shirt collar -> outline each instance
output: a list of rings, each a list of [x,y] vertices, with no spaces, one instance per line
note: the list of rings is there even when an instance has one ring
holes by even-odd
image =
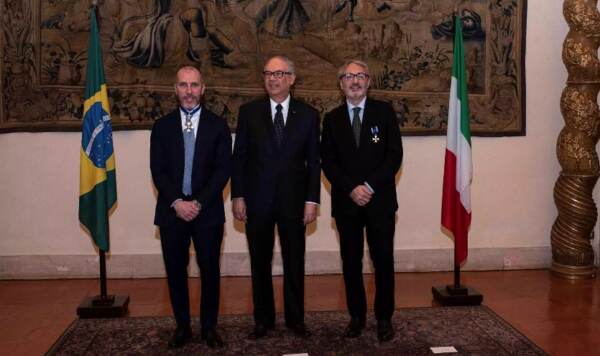
[[[366,96],[365,96],[358,105],[354,105],[347,100],[346,101],[349,111],[351,112],[353,108],[358,107],[362,108],[361,109],[361,113],[365,111],[364,110],[366,102]]]
[[[271,98],[268,99],[270,100],[271,112],[274,114],[276,111],[276,107],[278,104],[282,105],[284,114],[288,110],[290,101],[291,95],[288,94],[288,95],[284,101],[280,103],[278,103]]]
[[[275,118],[276,111],[276,107],[279,103],[282,106],[282,112],[284,123],[284,124],[287,123],[287,120],[291,96],[289,94],[286,99],[282,102],[280,103],[275,102],[274,100],[270,98],[271,113],[271,117],[273,121]]]
[[[201,109],[201,105],[199,104],[194,107],[190,109],[189,110],[181,106],[180,107],[180,111],[185,117],[190,112],[193,117],[198,111],[199,113]]]
[[[202,106],[199,106],[197,111],[193,114],[191,118],[192,124],[194,131],[195,135],[197,133],[198,125],[200,117],[202,110]],[[185,130],[186,114],[182,109],[180,106],[179,111],[182,130]]]

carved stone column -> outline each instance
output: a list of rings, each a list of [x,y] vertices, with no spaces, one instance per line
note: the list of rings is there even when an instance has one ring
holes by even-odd
[[[595,147],[600,136],[599,127],[600,118],[597,97],[600,90],[600,62],[598,58],[598,48],[600,44],[600,14],[597,9],[597,0],[565,0],[563,4],[563,12],[570,29],[563,45],[563,60],[568,72],[568,81],[561,98],[561,111],[566,124],[559,135],[557,145],[557,154],[562,170],[554,188],[554,198],[558,211],[558,216],[552,228],[551,239],[553,260],[552,271],[560,276],[571,279],[595,278],[594,252],[590,242],[593,237],[593,229],[597,219],[597,209],[592,196],[593,190],[600,173],[599,162]]]

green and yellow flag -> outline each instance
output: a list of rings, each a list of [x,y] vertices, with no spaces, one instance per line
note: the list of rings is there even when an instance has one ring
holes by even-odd
[[[84,109],[84,115],[82,127],[82,140],[80,152],[80,181],[79,220],[89,231],[98,248],[103,251],[109,251],[109,224],[108,220],[109,212],[117,201],[115,163],[109,105],[104,73],[99,34],[96,18],[95,6],[91,12],[91,18]]]

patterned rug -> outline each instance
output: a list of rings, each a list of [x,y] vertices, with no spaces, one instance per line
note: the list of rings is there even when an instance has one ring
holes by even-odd
[[[376,337],[376,322],[370,319],[362,336],[356,339],[346,339],[341,334],[348,320],[347,312],[308,312],[304,319],[313,336],[307,339],[297,338],[283,326],[282,318],[278,315],[277,328],[266,337],[256,341],[245,339],[253,326],[252,316],[248,315],[229,315],[220,317],[219,330],[225,341],[225,347],[214,351],[199,341],[199,328],[197,322],[192,325],[194,336],[191,342],[177,350],[168,350],[166,344],[174,328],[174,320],[170,317],[133,317],[114,319],[80,319],[73,322],[47,353],[47,355],[213,355],[277,355],[294,354],[325,355],[432,355],[431,347],[453,346],[458,352],[446,355],[520,355],[547,355],[542,350],[485,306],[468,307],[403,308],[396,311],[393,318],[396,335],[392,341],[380,344]]]

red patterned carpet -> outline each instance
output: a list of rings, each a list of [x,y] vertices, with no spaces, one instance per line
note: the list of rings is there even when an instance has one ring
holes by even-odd
[[[356,339],[346,339],[340,335],[348,319],[346,312],[311,312],[306,314],[306,323],[313,335],[307,339],[300,339],[287,331],[280,318],[276,329],[266,337],[257,341],[246,340],[246,336],[253,326],[252,318],[248,315],[220,317],[219,331],[227,343],[223,349],[212,350],[200,342],[198,325],[193,323],[194,339],[179,350],[169,350],[165,347],[175,324],[171,317],[134,317],[115,319],[81,319],[73,322],[46,355],[173,355],[204,354],[227,355],[276,355],[302,353],[313,355],[432,355],[430,347],[443,346],[454,346],[458,352],[451,355],[547,355],[543,351],[488,308],[483,307],[470,307],[403,308],[396,311],[393,319],[396,335],[392,341],[380,344],[377,340],[375,320],[370,320],[362,336]]]

